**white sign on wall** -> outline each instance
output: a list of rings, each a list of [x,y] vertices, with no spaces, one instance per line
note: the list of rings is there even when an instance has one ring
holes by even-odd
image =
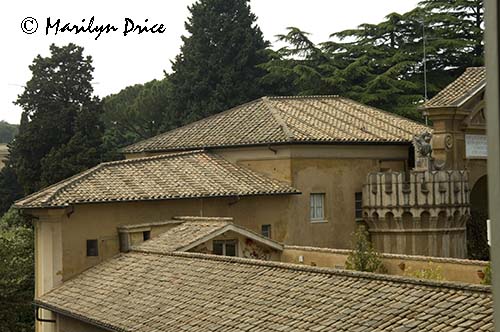
[[[466,158],[487,158],[487,144],[486,135],[465,135],[466,151]]]

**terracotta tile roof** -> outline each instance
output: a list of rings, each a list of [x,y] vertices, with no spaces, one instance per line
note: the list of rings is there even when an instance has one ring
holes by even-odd
[[[400,277],[262,261],[189,253],[162,254],[136,251],[121,255],[88,270],[34,301],[38,306],[115,331],[153,332],[170,331],[376,331],[493,331],[491,288],[484,286],[425,281]]]
[[[288,194],[300,193],[297,190],[277,180],[271,179],[246,168],[235,165],[217,155],[201,151],[193,151],[174,154],[104,163],[73,177],[63,181],[17,201],[14,205],[18,208],[61,207],[71,204],[102,202],[177,199],[188,198]]]
[[[425,104],[425,108],[450,107],[457,106],[469,97],[476,91],[485,85],[486,77],[486,72],[485,67],[469,67],[464,73],[442,90]]]
[[[157,237],[147,241],[138,246],[142,250],[146,250],[158,252],[172,252],[181,249],[222,229],[231,222],[217,221],[187,221],[161,234]]]
[[[240,146],[251,145],[301,143],[388,143],[411,142],[414,135],[430,130],[430,128],[402,117],[337,96],[306,96],[302,97],[266,97],[241,105],[229,110],[162,134],[127,147],[121,151],[126,153],[180,150],[207,147]]]
[[[168,230],[158,236],[143,243],[132,249],[143,251],[151,251],[159,253],[164,253],[176,251],[186,251],[199,244],[207,241],[214,237],[224,233],[230,231],[246,236],[265,244],[269,245],[278,250],[283,250],[283,245],[238,225],[232,223],[232,218],[189,217],[176,217],[177,220],[184,220],[183,223]]]

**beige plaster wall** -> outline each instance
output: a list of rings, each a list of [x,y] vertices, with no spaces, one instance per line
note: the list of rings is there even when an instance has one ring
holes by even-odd
[[[431,257],[425,256],[416,256],[385,254],[381,254],[382,261],[389,275],[395,275],[408,276],[412,273],[420,269],[435,269],[439,267],[444,280],[458,282],[478,284],[482,281],[478,275],[478,270],[483,271],[488,262],[459,259]],[[344,268],[346,260],[350,251],[346,250],[290,246],[286,246],[281,256],[282,262],[296,263],[300,263],[299,257],[302,256],[302,264],[324,267],[337,268]]]
[[[78,320],[61,315],[57,314],[57,332],[106,332],[109,331],[83,322]],[[46,324],[52,324],[50,323],[43,323]]]
[[[405,169],[408,156],[408,146],[400,145],[293,145],[264,147],[232,148],[213,150],[228,160],[280,180],[285,181],[301,191],[302,195],[294,196],[290,198],[288,229],[284,238],[279,235],[277,239],[289,244],[304,245],[338,248],[348,248],[350,235],[355,230],[355,193],[360,192],[369,172],[384,170],[400,171]],[[326,223],[310,223],[310,193],[325,193],[325,205]]]
[[[62,234],[62,279],[66,280],[88,268],[95,265],[104,260],[115,255],[119,252],[119,236],[117,230],[117,226],[168,220],[175,216],[185,215],[222,216],[233,216],[236,223],[254,231],[260,233],[262,224],[271,224],[273,238],[282,241],[287,235],[287,211],[289,203],[289,196],[262,196],[256,197],[199,199],[194,200],[190,199],[183,200],[95,204],[76,205],[72,214],[61,216]],[[86,239],[99,239],[99,257],[90,257],[86,256]]]
[[[291,197],[291,224],[289,234],[286,243],[298,245],[304,245],[320,247],[341,248],[350,248],[350,235],[356,228],[355,215],[355,192],[361,192],[367,173],[379,170],[379,160],[361,159],[293,159],[292,164],[293,185],[301,191],[303,195]],[[325,222],[319,223],[313,223],[310,219],[310,197],[311,193],[325,193]]]

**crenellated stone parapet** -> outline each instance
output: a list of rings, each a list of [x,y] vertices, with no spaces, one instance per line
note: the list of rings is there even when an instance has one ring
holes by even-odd
[[[470,216],[469,203],[468,171],[446,170],[439,171],[412,171],[408,173],[395,172],[377,173],[372,173],[368,175],[363,194],[363,215],[371,236],[374,247],[381,252],[404,254],[452,257],[466,258],[466,222]]]

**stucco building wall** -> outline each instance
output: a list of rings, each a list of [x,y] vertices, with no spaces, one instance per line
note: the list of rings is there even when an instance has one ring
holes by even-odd
[[[413,272],[423,269],[439,269],[444,281],[450,281],[480,284],[482,280],[478,274],[478,271],[482,271],[486,268],[487,262],[461,259],[403,255],[387,254],[381,254],[381,260],[389,275],[411,276]],[[345,268],[345,262],[351,250],[317,248],[294,246],[286,246],[281,257],[283,262],[333,268]]]
[[[59,332],[107,332],[108,330],[103,329],[90,324],[85,323],[81,321],[65,316],[61,315],[57,315],[57,324],[56,331]],[[43,323],[46,324],[53,324],[51,323]]]
[[[289,196],[265,196],[263,197],[222,198],[187,200],[117,203],[93,204],[77,205],[72,209],[57,209],[32,211],[32,213],[39,216],[40,220],[36,221],[37,261],[37,283],[39,290],[38,294],[43,294],[61,281],[65,280],[102,261],[117,254],[119,250],[119,236],[117,226],[168,220],[175,216],[183,215],[224,216],[233,216],[237,223],[256,232],[260,233],[262,224],[270,224],[272,228],[272,238],[281,241],[286,237],[289,200]],[[90,239],[98,239],[99,247],[99,257],[86,257],[86,242]]]
[[[388,170],[401,171],[408,167],[409,146],[405,145],[340,145],[302,145],[244,148],[215,150],[219,154],[231,161],[280,180],[285,181],[300,190],[303,194],[290,197],[290,204],[288,226],[288,231],[282,241],[289,244],[336,248],[349,248],[351,234],[355,229],[356,225],[355,210],[355,192],[361,192],[367,174],[371,172]],[[310,197],[311,193],[325,193],[325,222],[310,222]]]

